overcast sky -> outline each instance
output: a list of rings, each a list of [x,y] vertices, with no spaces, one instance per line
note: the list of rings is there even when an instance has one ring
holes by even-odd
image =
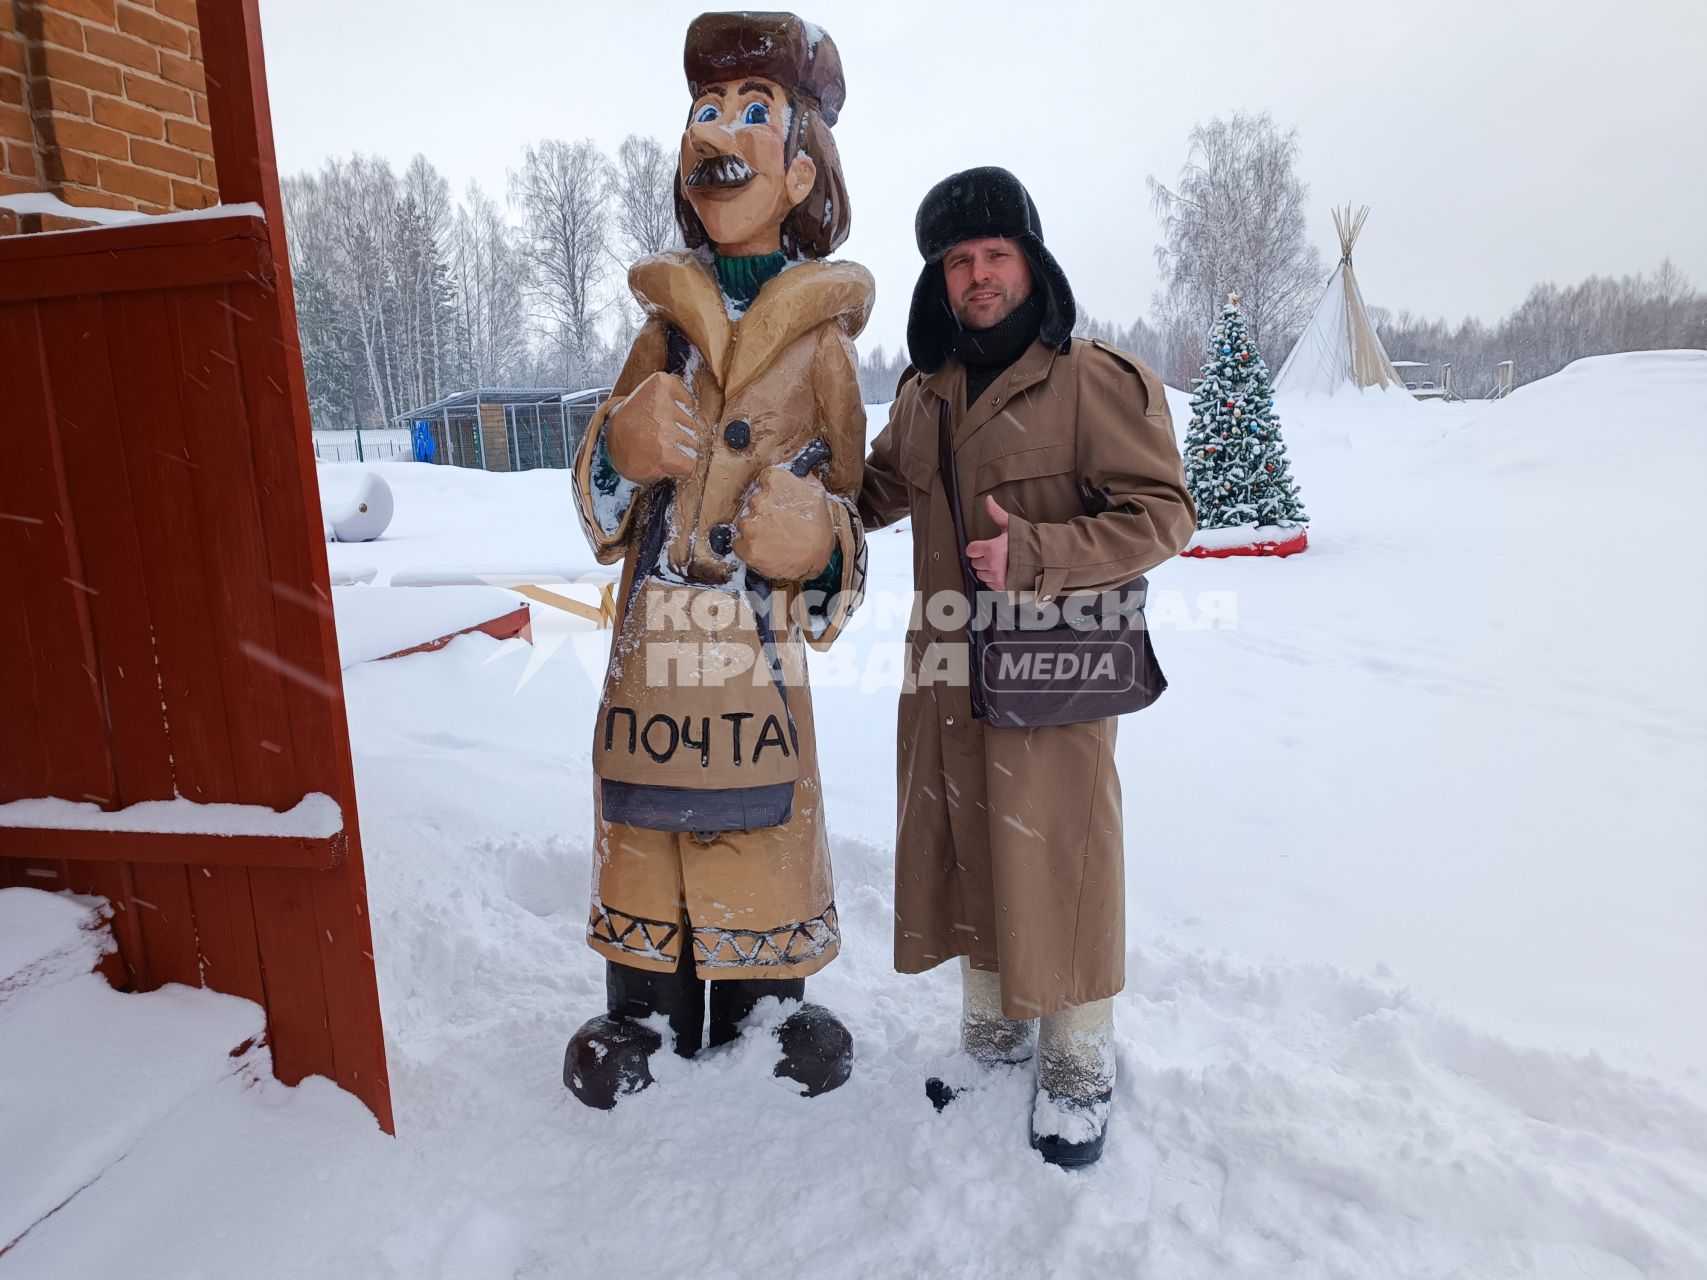
[[[971,165],[1000,164],[1020,175],[1039,205],[1048,242],[1071,278],[1083,312],[1125,323],[1147,312],[1156,281],[1156,227],[1144,177],[1175,180],[1193,123],[1244,108],[1299,128],[1312,229],[1329,266],[1337,255],[1329,209],[1347,201],[1373,207],[1355,258],[1367,302],[1432,315],[1499,318],[1536,282],[1652,270],[1668,253],[1698,287],[1707,287],[1707,5],[1700,0],[1448,0],[1198,4],[960,3],[955,0],[817,0],[801,14],[827,29],[842,51],[849,97],[836,130],[854,209],[854,231],[841,252],[874,271],[879,302],[865,343],[899,343],[918,262],[911,226],[919,199],[936,179]],[[688,102],[681,62],[684,29],[703,4],[632,0],[593,4],[539,0],[261,0],[278,160],[285,174],[318,167],[329,154],[382,153],[400,168],[421,151],[461,190],[474,179],[499,196],[525,145],[546,137],[591,138],[610,153],[632,131],[677,144]]]

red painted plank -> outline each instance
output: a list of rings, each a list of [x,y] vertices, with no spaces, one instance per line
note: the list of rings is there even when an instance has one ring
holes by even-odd
[[[319,931],[312,885],[322,874],[252,867],[249,874],[266,991],[271,1044],[276,1074],[287,1083],[296,1083],[309,1074],[338,1075],[326,995],[326,982],[319,945]]]
[[[184,866],[180,864],[162,865],[133,862],[130,868],[133,904],[140,925],[149,962],[150,986],[178,983],[190,986],[202,986],[196,924]]]
[[[233,289],[234,296],[257,295],[259,302],[237,326],[252,396],[251,425],[258,472],[264,476],[274,580],[292,589],[279,595],[279,635],[286,648],[323,674],[327,689],[318,695],[300,683],[289,688],[293,727],[325,750],[317,759],[331,764],[338,778],[329,791],[344,804],[352,848],[339,885],[322,878],[317,888],[321,915],[332,923],[325,959],[340,1080],[366,1100],[387,1132],[393,1128],[362,878],[354,787],[323,544],[319,536],[319,499],[307,427],[309,419],[299,351],[261,50],[257,0],[242,0],[204,12],[202,25],[216,153],[225,199],[258,200],[265,208],[279,270],[275,290]],[[344,927],[354,928],[348,943]]]
[[[392,1125],[387,1071],[362,868],[353,774],[324,544],[320,535],[319,487],[308,434],[296,426],[307,422],[306,393],[294,337],[279,326],[284,303],[263,290],[238,289],[233,297],[253,300],[233,309],[233,324],[246,383],[266,390],[251,397],[251,440],[257,473],[273,480],[262,491],[273,581],[310,584],[310,590],[277,593],[277,618],[280,641],[311,670],[323,672],[323,691],[298,681],[286,686],[294,730],[325,746],[317,760],[333,772],[315,784],[341,800],[351,841],[350,855],[339,882],[323,877],[314,887],[321,932],[322,972],[337,1063],[336,1078],[367,1102],[388,1132]]]
[[[298,751],[293,738],[292,691],[298,681],[287,676],[306,667],[297,647],[277,633],[275,592],[302,583],[302,579],[276,575],[267,555],[267,533],[261,503],[263,489],[280,481],[256,473],[251,453],[248,405],[267,392],[242,384],[232,328],[231,300],[221,288],[177,292],[169,305],[178,342],[179,415],[189,456],[196,462],[191,476],[205,575],[218,588],[206,626],[222,681],[226,733],[235,794],[213,797],[286,808],[308,791],[332,791],[316,777],[318,750]],[[310,663],[301,678],[323,685],[325,672]],[[180,789],[190,795],[189,779],[180,771]]]
[[[186,442],[198,465],[194,484],[205,544],[218,546],[222,596],[217,625],[234,772],[244,800],[283,806],[307,790],[331,790],[324,783],[330,735],[315,723],[314,705],[327,702],[329,683],[324,661],[279,626],[279,601],[305,600],[313,613],[307,573],[276,569],[268,557],[268,530],[261,504],[264,495],[292,478],[257,469],[251,441],[261,426],[250,417],[254,407],[279,399],[277,380],[264,357],[241,369],[233,327],[238,315],[252,316],[260,300],[200,289],[175,295],[171,309],[181,348],[180,387]],[[276,1072],[289,1083],[312,1073],[338,1077],[322,952],[325,930],[318,918],[315,885],[322,876],[252,867],[249,876]],[[353,804],[333,793],[346,808],[346,825]],[[296,425],[286,420],[281,429],[294,435]]]
[[[192,866],[219,866],[327,869],[338,865],[348,857],[348,839],[342,832],[329,838],[314,837],[138,832],[29,827],[0,827],[0,857],[63,859],[72,862],[114,862]]]
[[[268,228],[264,219],[251,213],[177,219],[150,219],[123,225],[0,239],[0,268],[23,262],[64,262],[80,258],[112,258],[142,250],[166,249],[182,252],[184,257],[194,257],[197,249],[237,240],[268,240]]]
[[[217,634],[222,587],[216,531],[203,524],[197,486],[217,485],[217,477],[201,477],[202,464],[187,444],[179,386],[180,355],[172,310],[164,295],[136,295],[108,303],[108,317],[125,331],[112,345],[115,373],[136,389],[124,406],[134,425],[123,435],[122,452],[136,491],[150,496],[136,511],[148,597],[151,602],[160,709],[174,759],[175,791],[197,801],[242,801],[231,756],[221,665],[223,653]]]
[[[204,965],[203,982],[220,991],[250,999],[266,1007],[266,999],[247,871],[246,867],[201,866],[191,867],[188,872]]]
[[[107,339],[111,315],[94,299],[46,303],[39,310],[45,332],[51,336],[45,360],[61,430],[67,489],[76,523],[94,660],[119,805],[173,798],[171,755],[157,674],[151,610],[126,458],[126,437],[148,431],[147,381],[139,387],[117,375],[140,376],[142,368],[116,368]],[[115,379],[127,403],[121,415]]]
[[[139,248],[117,253],[87,253],[53,259],[27,259],[0,264],[0,303],[208,285],[271,277],[273,270],[270,247],[265,240],[239,236],[189,250],[173,247]],[[67,235],[98,234],[94,231]],[[0,245],[11,242],[0,238]]]
[[[0,802],[51,791],[69,798],[111,802],[114,793],[97,685],[82,567],[58,436],[65,425],[57,416],[43,361],[43,338],[34,307],[0,306],[0,383],[7,397],[6,465],[0,468],[5,513],[22,519],[7,520],[10,555],[0,562],[0,590],[7,599],[27,602],[25,647],[19,651],[15,632],[3,651],[9,660],[0,675],[6,711],[16,713],[32,735],[24,741],[29,759],[12,758],[0,783]],[[76,334],[54,335],[54,340],[77,341]]]
[[[223,202],[260,202],[269,218],[280,218],[279,187],[265,75],[258,0],[228,0],[199,15],[214,154]]]
[[[389,654],[382,655],[379,661],[439,650],[461,635],[480,633],[499,639],[505,639],[521,636],[528,639],[531,619],[531,610],[526,604],[517,609],[486,621]]]
[[[348,861],[335,872],[312,876],[317,918],[322,930],[321,953],[325,1000],[332,1034],[338,1084],[367,1101],[386,1130],[392,1131],[388,1071],[384,1050],[381,1015],[374,972],[373,947],[364,876],[358,861]]]

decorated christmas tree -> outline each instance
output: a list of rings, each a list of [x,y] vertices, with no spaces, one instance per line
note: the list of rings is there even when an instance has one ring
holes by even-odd
[[[1199,530],[1250,529],[1253,541],[1275,528],[1297,530],[1309,522],[1291,473],[1265,361],[1249,341],[1237,294],[1231,295],[1212,332],[1209,353],[1196,384],[1184,458],[1187,481],[1197,509]]]

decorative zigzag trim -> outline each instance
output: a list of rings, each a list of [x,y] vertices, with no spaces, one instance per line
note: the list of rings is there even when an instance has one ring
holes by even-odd
[[[587,930],[589,937],[619,951],[657,961],[674,962],[678,957],[665,951],[675,942],[680,929],[679,923],[647,919],[610,909],[595,901]]]
[[[833,902],[819,916],[764,931],[694,927],[692,937],[696,963],[703,968],[743,968],[792,965],[820,956],[839,942],[839,924],[836,908]]]

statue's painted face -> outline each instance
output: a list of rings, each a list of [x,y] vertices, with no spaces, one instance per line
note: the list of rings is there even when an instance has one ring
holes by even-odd
[[[810,193],[817,172],[813,159],[800,153],[786,166],[783,155],[792,114],[785,91],[775,82],[758,76],[706,86],[694,103],[682,141],[678,181],[683,192],[717,251],[729,257],[773,252],[780,247],[780,228],[788,213]]]

